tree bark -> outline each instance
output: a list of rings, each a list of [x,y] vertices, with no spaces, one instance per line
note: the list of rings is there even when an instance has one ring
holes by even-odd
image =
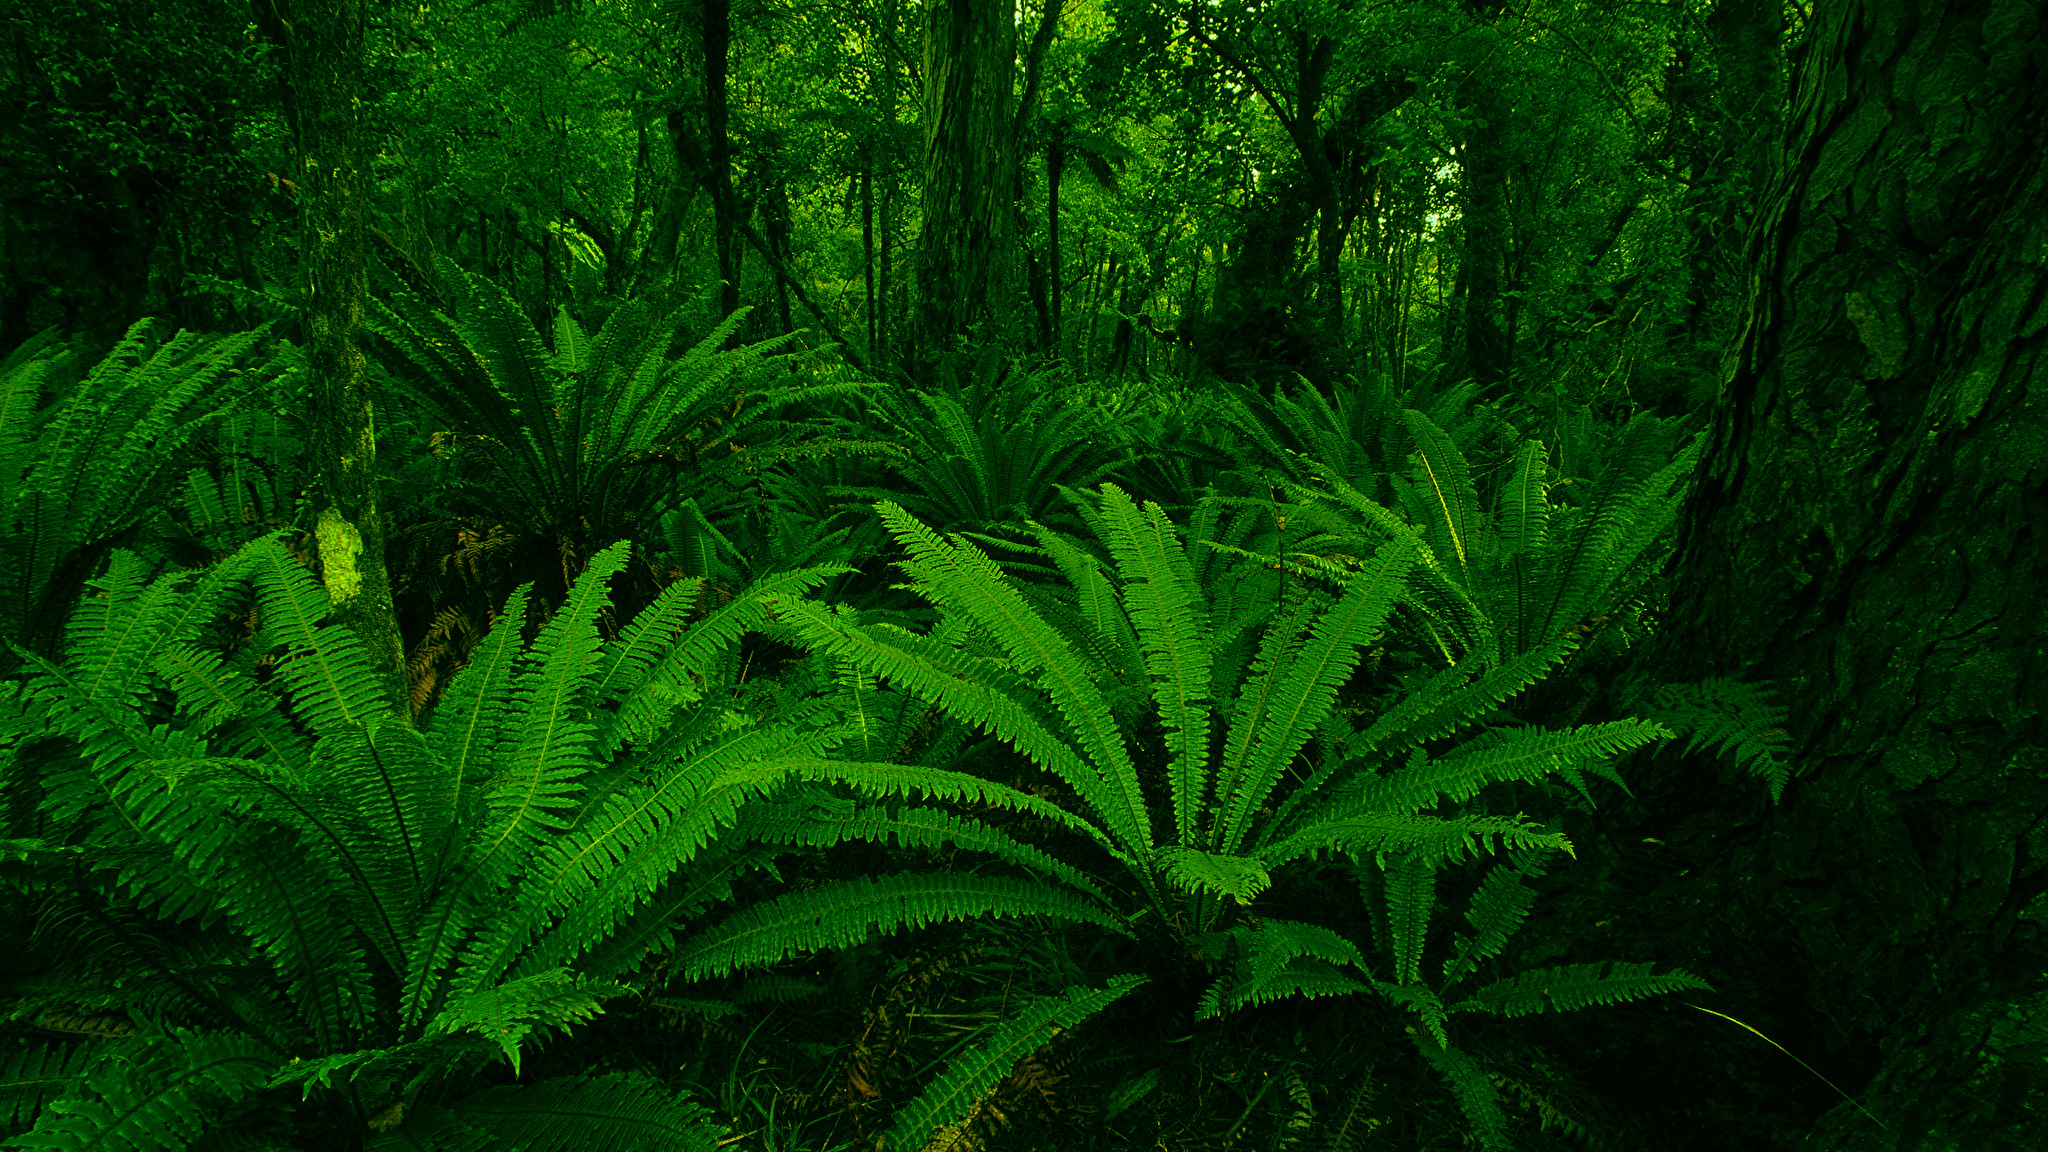
[[[1657,682],[1680,683],[1718,674],[1774,683],[1789,715],[1796,778],[1776,809],[1749,819],[1722,793],[1686,794],[1662,779],[1666,844],[1727,877],[1698,929],[1709,970],[1784,990],[1830,1054],[1816,1057],[1878,1122],[1844,1101],[1827,1113],[1802,1148],[1877,1150],[2048,1147],[2042,1116],[2027,1105],[2048,1087],[2039,1058],[2001,1053],[2038,990],[2048,954],[2034,920],[2048,886],[2048,770],[2042,582],[2048,559],[2048,364],[2043,361],[2048,238],[2048,46],[2040,7],[2029,0],[1864,0],[1817,7],[1817,25],[1795,75],[1793,114],[1749,243],[1746,328],[1723,367],[1723,388],[1674,561],[1670,610],[1647,664]]]
[[[916,368],[924,372],[954,338],[980,323],[1000,320],[1008,310],[1001,294],[1012,283],[1013,235],[1011,230],[1014,152],[1009,107],[1014,59],[1014,29],[1010,6],[990,0],[930,0],[926,10],[924,46],[924,130],[922,219],[917,266]]]
[[[408,717],[403,650],[393,606],[375,473],[376,443],[374,412],[363,354],[356,341],[365,312],[365,140],[360,116],[365,13],[361,0],[300,0],[291,7],[289,60],[305,199],[301,248],[307,279],[306,325],[312,396],[315,462],[324,499],[315,530],[319,562],[333,617],[362,643],[397,717]]]

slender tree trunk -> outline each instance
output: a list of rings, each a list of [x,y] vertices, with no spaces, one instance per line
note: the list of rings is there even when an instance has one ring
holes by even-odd
[[[702,0],[701,47],[705,120],[704,173],[714,210],[714,243],[723,287],[721,293],[721,316],[729,316],[739,308],[740,215],[731,180],[731,146],[729,136],[728,58],[730,43],[730,0]]]
[[[362,352],[356,343],[365,310],[365,140],[360,116],[364,15],[362,0],[299,0],[292,6],[289,55],[305,203],[301,247],[307,274],[306,326],[313,401],[314,452],[324,504],[315,529],[319,560],[334,619],[353,633],[371,655],[372,667],[399,717],[409,717],[402,646],[392,602],[375,476],[376,442],[373,405]]]
[[[1870,1151],[2048,1147],[2038,1100],[2048,1083],[2038,1055],[2005,1054],[2048,965],[2040,927],[2025,918],[2048,891],[2048,747],[2043,574],[2048,566],[2048,368],[2042,341],[2048,246],[2048,36],[2034,0],[1852,0],[1816,7],[1816,25],[1796,75],[1789,132],[1749,239],[1747,325],[1723,369],[1723,389],[1675,558],[1671,609],[1648,662],[1654,681],[1677,683],[1718,675],[1773,682],[1789,714],[1796,778],[1776,809],[1745,815],[1721,790],[1678,790],[1669,778],[1644,781],[1671,811],[1665,843],[1726,881],[1703,908],[1704,969],[1786,991],[1835,1080],[1885,1127],[1845,1102],[1828,1113],[1801,1148]]]

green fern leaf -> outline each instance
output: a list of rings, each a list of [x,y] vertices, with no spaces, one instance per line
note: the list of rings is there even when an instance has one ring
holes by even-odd
[[[557,968],[459,996],[427,1022],[427,1036],[442,1035],[465,1031],[475,1033],[498,1045],[517,1075],[521,1067],[521,1041],[535,1030],[565,1027],[602,1013],[601,1000],[633,991],[630,987],[590,980]]]
[[[278,1061],[277,1055],[250,1037],[181,1031],[136,1038],[109,1049],[73,1090],[46,1103],[33,1128],[7,1141],[10,1147],[38,1152],[82,1152],[93,1149],[170,1151],[185,1148],[228,1113],[232,1106],[263,1086]]]
[[[1507,1018],[1546,1011],[1564,1011],[1632,1000],[1676,991],[1711,990],[1711,984],[1678,968],[1652,976],[1653,963],[1598,962],[1527,970],[1475,990],[1453,1007],[1453,1011],[1478,1010]]]
[[[1123,975],[1112,978],[1104,989],[1074,985],[1061,994],[1043,997],[1024,1005],[1014,1018],[996,1027],[988,1037],[949,1062],[944,1072],[915,1099],[901,1110],[882,1141],[883,1147],[902,1152],[912,1152],[925,1146],[935,1129],[963,1119],[1003,1075],[1060,1031],[1071,1029],[1145,982],[1145,976]]]
[[[1158,860],[1170,880],[1184,890],[1199,890],[1230,896],[1240,905],[1245,905],[1270,886],[1271,876],[1257,859],[1207,852],[1187,847],[1167,847],[1158,851]]]
[[[487,1131],[503,1146],[520,1148],[525,1152],[561,1152],[599,1148],[614,1152],[712,1152],[723,1143],[728,1130],[714,1123],[709,1112],[639,1073],[621,1073],[590,1078],[575,1077],[552,1079],[528,1086],[494,1088],[471,1095],[447,1107],[434,1117]]]
[[[868,939],[875,932],[985,915],[1047,915],[1096,924],[1128,935],[1119,917],[1068,891],[996,875],[902,873],[843,881],[806,892],[788,894],[747,909],[690,939],[673,957],[674,970],[691,979],[719,976],[743,967],[775,963],[801,952],[851,947]]]
[[[1685,749],[1687,755],[1702,747],[1715,747],[1734,757],[1743,768],[1767,781],[1774,804],[1780,800],[1791,771],[1781,757],[1791,744],[1784,728],[1788,713],[1768,700],[1765,687],[1726,678],[1713,678],[1694,685],[1669,685],[1660,689],[1648,715],[1690,736]]]

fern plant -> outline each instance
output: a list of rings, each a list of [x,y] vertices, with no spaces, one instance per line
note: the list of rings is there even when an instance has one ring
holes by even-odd
[[[174,453],[266,375],[283,371],[275,362],[245,371],[235,365],[266,335],[267,327],[220,338],[182,332],[152,350],[146,320],[138,321],[103,359],[73,383],[75,352],[45,331],[0,361],[0,573],[0,631],[44,655],[54,652],[60,627],[87,578],[154,515]],[[63,393],[45,408],[41,393],[48,386]]]
[[[844,381],[790,384],[782,363],[772,358],[793,335],[734,349],[723,348],[747,313],[736,311],[675,360],[668,353],[688,305],[664,314],[637,300],[616,306],[595,336],[585,333],[564,309],[556,316],[552,354],[503,288],[444,259],[438,263],[449,303],[445,310],[410,290],[394,292],[390,302],[373,301],[370,326],[412,370],[396,380],[444,430],[436,448],[458,469],[462,513],[473,536],[500,529],[521,574],[546,580],[549,592],[560,591],[601,540],[649,539],[662,516],[681,502],[689,486],[702,503],[741,470],[791,434],[792,428],[771,415],[792,402],[858,393],[872,386]],[[476,467],[461,473],[465,457]]]
[[[1372,500],[1330,469],[1314,470],[1323,486],[1286,485],[1324,536],[1300,543],[1301,552],[1327,557],[1347,556],[1396,526],[1413,526],[1429,546],[1428,558],[1418,569],[1414,603],[1416,628],[1445,660],[1473,657],[1489,667],[1539,649],[1566,632],[1624,634],[1640,620],[1642,588],[1657,574],[1670,551],[1666,533],[1684,500],[1682,482],[1691,474],[1702,444],[1697,435],[1673,457],[1665,451],[1669,431],[1655,417],[1637,416],[1620,434],[1583,504],[1558,506],[1549,499],[1558,482],[1548,469],[1543,441],[1526,441],[1516,451],[1492,511],[1483,513],[1471,468],[1457,444],[1424,413],[1409,409],[1401,414],[1416,444],[1408,476],[1389,476],[1398,511]]]
[[[1676,991],[1712,989],[1707,982],[1678,968],[1656,975],[1649,963],[1586,963],[1526,969],[1474,985],[1485,963],[1501,955],[1530,912],[1536,894],[1523,882],[1541,875],[1549,849],[1539,846],[1515,850],[1492,862],[1470,900],[1465,918],[1469,931],[1458,935],[1436,978],[1426,976],[1423,960],[1436,900],[1437,869],[1409,852],[1390,857],[1381,868],[1353,867],[1372,914],[1373,935],[1381,942],[1392,979],[1380,978],[1357,944],[1327,927],[1269,918],[1205,935],[1196,942],[1205,951],[1229,958],[1231,971],[1204,996],[1199,1015],[1205,1017],[1294,994],[1318,996],[1376,992],[1411,1012],[1419,1026],[1408,1029],[1419,1052],[1446,1081],[1483,1149],[1510,1148],[1499,1086],[1472,1054],[1455,1044],[1447,1023],[1467,1012],[1512,1017],[1623,1002]]]
[[[1567,635],[1476,674],[1476,662],[1446,668],[1356,732],[1331,710],[1337,693],[1429,552],[1416,530],[1393,522],[1381,546],[1342,580],[1340,594],[1279,602],[1249,594],[1261,581],[1205,564],[1205,584],[1163,511],[1104,484],[1094,516],[1102,556],[1034,524],[1039,544],[1067,581],[1064,597],[1026,588],[963,538],[939,536],[899,506],[883,502],[879,511],[903,548],[914,589],[939,609],[939,622],[927,635],[801,602],[779,603],[776,615],[811,647],[1002,740],[1063,783],[1073,802],[1059,807],[1006,785],[982,784],[977,801],[1045,816],[1092,842],[1140,893],[1135,904],[1111,902],[1090,875],[1100,865],[1038,853],[1034,868],[1100,910],[1095,918],[1127,931],[1172,924],[1176,943],[1222,929],[1291,863],[1328,851],[1430,871],[1493,848],[1570,850],[1563,835],[1517,818],[1456,811],[1489,783],[1560,776],[1583,788],[1583,772],[1608,772],[1607,759],[1670,734],[1656,725],[1628,719],[1553,732],[1532,728],[1487,734],[1439,754],[1425,751],[1538,679],[1577,646]],[[891,919],[899,903],[954,899],[993,881],[952,875],[902,875],[884,890],[859,880],[777,898],[686,944],[678,959],[687,969],[711,971],[779,958],[789,933],[856,907],[863,918]],[[863,807],[816,831],[822,843],[904,814]],[[982,847],[956,818],[928,814],[919,840]],[[1288,990],[1310,996],[1348,989],[1302,982]],[[997,841],[1011,859],[1031,859],[1007,841]]]
[[[1453,388],[1424,406],[1415,386],[1397,395],[1388,376],[1379,375],[1338,388],[1327,398],[1320,390],[1304,385],[1298,392],[1280,391],[1270,399],[1240,385],[1231,385],[1220,413],[1244,441],[1243,455],[1256,466],[1306,484],[1326,474],[1339,478],[1369,498],[1385,500],[1384,477],[1396,470],[1405,438],[1400,414],[1410,409],[1421,411],[1433,424],[1442,428],[1460,453],[1470,453],[1512,427],[1499,417],[1464,410],[1482,386],[1472,380]]]
[[[929,392],[905,390],[879,392],[874,399],[881,419],[902,438],[902,453],[882,459],[914,488],[908,495],[871,489],[846,489],[847,494],[903,500],[918,516],[951,529],[987,530],[1047,516],[1055,507],[1059,485],[1086,486],[1138,457],[1096,423],[1089,408],[1065,403],[1049,383],[1024,372],[1002,379],[993,357],[984,356],[978,370],[961,386]]]
[[[71,628],[67,663],[42,662],[24,694],[9,685],[1,714],[16,742],[60,735],[79,751],[27,783],[43,793],[39,826],[15,829],[8,851],[42,869],[48,917],[96,919],[113,927],[91,956],[68,958],[98,982],[11,983],[12,1016],[46,1020],[126,1010],[143,1026],[85,1059],[29,1048],[0,1063],[0,1091],[64,1081],[13,1146],[56,1149],[100,1142],[175,1149],[224,1124],[253,1134],[291,1126],[289,1095],[311,1096],[402,1143],[486,1147],[708,1147],[713,1134],[696,1110],[636,1077],[571,1078],[479,1089],[486,1064],[519,1065],[540,1041],[596,1014],[625,978],[778,851],[858,834],[908,844],[953,838],[1088,888],[1086,877],[1006,837],[919,809],[883,812],[850,829],[826,786],[855,787],[874,797],[973,798],[985,786],[959,772],[830,760],[825,753],[855,733],[839,700],[789,701],[768,724],[726,708],[738,636],[833,571],[813,568],[766,578],[692,627],[698,581],[678,580],[609,642],[597,634],[605,584],[626,563],[624,543],[598,554],[563,608],[522,644],[528,590],[520,589],[445,696],[414,726],[383,710],[364,655],[347,632],[321,623],[326,595],[272,537],[261,538],[196,580],[183,573],[145,584],[141,561],[123,552]],[[870,929],[997,913],[1064,915],[1114,925],[1096,902],[1023,881],[960,876],[946,889],[869,878],[829,912],[761,934],[738,917],[676,952],[698,976],[865,939]],[[1136,985],[1136,979],[1019,1000],[1011,1021],[966,1053],[902,1112],[901,1131],[957,1119],[1016,1054]],[[262,626],[252,654],[223,655],[206,630],[251,582]],[[83,868],[92,882],[63,899],[53,878]],[[150,714],[160,691],[177,703],[166,721]]]
[[[596,1013],[650,949],[665,946],[687,917],[730,895],[734,876],[768,858],[725,830],[801,768],[827,773],[822,753],[845,737],[832,707],[811,707],[773,724],[746,723],[722,708],[706,675],[745,628],[762,620],[761,598],[815,586],[828,572],[790,572],[687,629],[693,584],[680,581],[610,643],[596,634],[605,583],[625,562],[623,544],[599,554],[563,609],[522,646],[526,593],[521,589],[445,697],[417,729],[382,709],[365,657],[346,631],[322,624],[326,594],[272,537],[261,538],[196,580],[179,574],[145,584],[142,562],[122,552],[72,625],[65,664],[39,660],[14,724],[68,739],[79,753],[43,774],[43,825],[16,852],[52,867],[93,869],[79,910],[128,928],[99,970],[123,974],[101,987],[14,987],[16,1019],[87,1004],[135,1013],[141,1031],[82,1062],[31,1049],[12,1057],[0,1083],[61,1067],[69,1079],[12,1147],[60,1149],[97,1145],[178,1148],[222,1122],[259,1132],[287,1122],[288,1097],[320,1092],[396,1142],[471,1141],[463,1147],[710,1147],[713,1134],[695,1108],[634,1077],[579,1078],[471,1091],[485,1063],[519,1064],[540,1040]],[[266,680],[208,640],[208,623],[252,580],[263,627],[255,651],[283,650]],[[205,961],[191,947],[135,950],[135,931],[239,937],[273,978],[251,984],[249,961]],[[166,722],[152,717],[151,697],[167,689],[178,705]]]

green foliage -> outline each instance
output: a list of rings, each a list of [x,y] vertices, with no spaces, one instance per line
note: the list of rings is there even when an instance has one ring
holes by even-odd
[[[1321,534],[1305,540],[1292,560],[1346,556],[1398,525],[1413,525],[1428,546],[1413,602],[1419,627],[1445,660],[1470,655],[1491,666],[1534,651],[1566,634],[1625,634],[1643,607],[1631,598],[1660,568],[1669,551],[1664,537],[1683,500],[1683,482],[1691,473],[1702,444],[1698,435],[1671,460],[1661,455],[1668,431],[1656,418],[1637,416],[1621,433],[1584,504],[1553,505],[1544,443],[1530,440],[1517,449],[1491,513],[1482,512],[1470,466],[1455,442],[1421,411],[1401,413],[1416,443],[1408,476],[1391,476],[1400,512],[1378,505],[1328,468],[1316,469],[1325,487],[1287,486],[1309,509]]]
[[[658,539],[655,526],[695,488],[701,501],[745,465],[778,458],[776,447],[793,430],[769,415],[792,402],[852,394],[869,386],[843,382],[784,385],[784,365],[772,357],[792,336],[732,349],[724,348],[745,317],[742,309],[706,334],[680,358],[670,359],[669,348],[689,306],[662,313],[637,300],[618,305],[595,335],[586,334],[563,309],[557,314],[552,355],[504,289],[445,260],[438,265],[450,302],[445,311],[410,290],[394,292],[391,302],[373,301],[370,326],[411,370],[396,377],[400,388],[425,407],[457,458],[473,453],[482,471],[459,483],[459,509],[528,539],[527,549],[552,560],[565,546],[580,554],[598,541],[620,538]]]
[[[1774,804],[1780,800],[1791,770],[1780,758],[1791,742],[1783,727],[1787,718],[1785,710],[1768,702],[1765,687],[1724,678],[1713,678],[1694,685],[1668,685],[1660,688],[1648,712],[1680,734],[1691,733],[1685,749],[1688,754],[1704,746],[1720,749],[1733,757],[1741,767],[1767,781]]]
[[[1448,668],[1359,733],[1329,726],[1334,696],[1403,593],[1405,575],[1423,554],[1416,532],[1402,525],[1344,584],[1342,594],[1307,611],[1237,603],[1234,582],[1221,576],[1205,591],[1163,512],[1105,484],[1096,517],[1109,564],[1039,527],[1039,541],[1071,579],[1065,598],[1030,595],[970,543],[940,538],[899,507],[885,503],[881,513],[905,548],[916,591],[940,607],[941,625],[928,637],[795,604],[784,614],[808,643],[1003,739],[1068,786],[1088,814],[1054,817],[1092,839],[1134,876],[1153,911],[1168,917],[1167,891],[1182,885],[1243,901],[1256,894],[1280,865],[1330,848],[1370,856],[1408,853],[1424,866],[1441,866],[1489,844],[1566,847],[1562,837],[1509,818],[1423,815],[1442,800],[1463,801],[1494,780],[1536,779],[1583,764],[1599,769],[1605,758],[1667,735],[1654,725],[1625,721],[1558,732],[1488,734],[1435,759],[1420,744],[1450,734],[1535,680],[1574,646],[1567,637],[1474,678],[1469,667]],[[1164,796],[1146,796],[1139,760],[1161,763]],[[1137,691],[1150,709],[1129,705],[1126,691]],[[1314,740],[1321,754],[1300,762]]]
[[[1378,868],[1356,868],[1365,896],[1379,905],[1378,925],[1390,955],[1393,980],[1371,977],[1363,952],[1340,934],[1311,925],[1269,918],[1200,937],[1199,946],[1232,959],[1233,975],[1211,988],[1201,1004],[1204,1017],[1293,994],[1313,997],[1375,991],[1414,1014],[1418,1027],[1409,1028],[1420,1053],[1446,1080],[1483,1148],[1508,1149],[1499,1088],[1475,1059],[1457,1046],[1447,1024],[1454,1015],[1475,1012],[1507,1017],[1624,1002],[1677,991],[1711,989],[1705,981],[1679,969],[1653,975],[1651,963],[1586,963],[1527,969],[1476,987],[1466,987],[1484,962],[1498,957],[1524,921],[1536,895],[1524,882],[1541,874],[1545,847],[1532,847],[1492,863],[1471,898],[1465,918],[1470,931],[1456,936],[1439,980],[1424,979],[1421,962],[1435,909],[1437,870],[1412,852],[1393,857]]]
[[[264,327],[222,338],[182,332],[151,350],[146,319],[130,326],[124,339],[76,383],[44,407],[41,392],[66,377],[74,353],[45,332],[0,361],[0,535],[0,629],[44,655],[53,653],[58,629],[85,581],[116,545],[126,544],[155,513],[167,486],[166,468],[178,449],[232,406],[264,375],[279,371],[276,362],[246,371],[235,366],[266,334]]]
[[[384,710],[363,654],[347,631],[324,623],[325,592],[268,536],[202,575],[177,574],[145,584],[140,560],[122,552],[70,628],[65,664],[39,660],[26,697],[32,714],[81,750],[80,760],[44,775],[44,813],[98,874],[97,897],[140,914],[228,925],[274,971],[281,1014],[227,994],[220,969],[167,962],[125,994],[131,1000],[166,982],[197,991],[240,1052],[264,1054],[255,1082],[317,1090],[343,1073],[354,1094],[411,1101],[428,1082],[461,1075],[494,1052],[514,1066],[535,1040],[589,1018],[652,947],[665,946],[691,914],[731,895],[733,874],[762,860],[724,833],[804,764],[830,775],[821,753],[846,737],[833,708],[800,710],[775,725],[731,724],[709,688],[722,652],[763,619],[759,596],[746,596],[687,628],[694,582],[679,582],[610,643],[596,635],[606,582],[626,561],[623,544],[599,555],[565,607],[522,644],[523,589],[418,732]],[[109,1124],[204,1072],[190,1060],[174,1074],[97,1071],[44,1108],[24,1147],[62,1147],[88,1129],[112,1139]],[[211,621],[252,581],[262,624],[255,651],[280,654],[266,687],[245,661],[207,642]],[[178,1117],[203,1114],[170,1102],[151,1129],[155,1147],[182,1147],[197,1129]],[[789,595],[827,577],[814,569],[761,583],[759,595]],[[167,687],[177,703],[168,723],[152,720],[152,698]],[[631,1097],[585,1086],[593,1110]],[[73,995],[58,987],[35,1001],[60,1006]]]
[[[881,1146],[901,1152],[913,1152],[926,1146],[935,1129],[967,1114],[992,1086],[1017,1063],[1059,1031],[1072,1028],[1144,982],[1141,976],[1118,976],[1101,990],[1076,985],[1059,994],[1040,997],[1022,1006],[1014,1017],[1000,1025],[985,1039],[952,1061],[915,1103],[899,1111]]]
[[[1098,425],[1089,409],[1063,400],[1057,385],[1023,372],[1003,376],[999,361],[987,356],[963,384],[933,392],[909,391],[881,392],[876,397],[880,417],[902,437],[904,452],[883,459],[914,488],[903,498],[914,515],[950,529],[984,530],[1046,517],[1056,501],[1059,485],[1084,486],[1127,464],[1136,454],[1120,450],[1113,437]],[[896,498],[900,494],[870,491],[863,494]]]

